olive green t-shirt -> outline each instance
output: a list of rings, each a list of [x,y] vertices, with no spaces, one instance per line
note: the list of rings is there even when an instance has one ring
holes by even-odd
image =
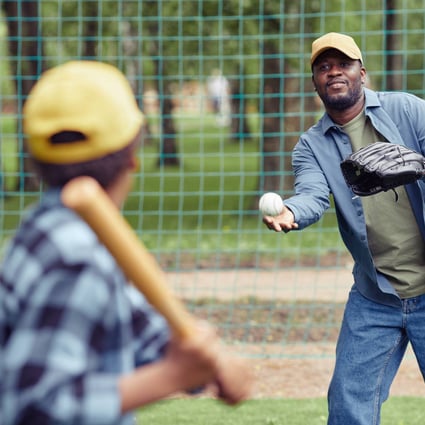
[[[374,195],[361,198],[365,216],[368,240],[369,245],[376,268],[387,277],[401,298],[409,298],[425,294],[425,243],[422,237],[411,207],[405,188],[401,186],[395,189],[398,196],[392,191],[382,192]],[[382,135],[377,132],[363,112],[341,128],[349,135],[354,152],[364,146],[377,141],[385,141]]]

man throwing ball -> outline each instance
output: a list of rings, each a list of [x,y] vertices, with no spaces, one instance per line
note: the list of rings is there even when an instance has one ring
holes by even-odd
[[[317,124],[302,134],[293,152],[293,167],[295,175],[296,195],[285,200],[282,212],[277,217],[265,216],[263,220],[267,227],[278,232],[304,228],[319,220],[330,205],[329,196],[333,195],[341,235],[355,262],[353,271],[354,283],[348,299],[336,349],[336,363],[328,394],[329,414],[328,425],[364,425],[379,424],[382,403],[388,398],[391,385],[410,342],[421,370],[425,377],[425,231],[424,212],[425,184],[424,179],[396,188],[397,196],[391,190],[364,197],[355,195],[345,181],[339,164],[352,153],[371,143],[380,142],[403,145],[421,154],[425,155],[425,102],[411,94],[375,92],[365,87],[366,71],[361,51],[353,39],[346,34],[328,33],[312,43],[311,64],[313,85],[324,105],[326,111]]]

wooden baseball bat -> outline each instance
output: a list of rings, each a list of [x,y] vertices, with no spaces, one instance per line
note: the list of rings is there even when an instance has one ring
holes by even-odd
[[[117,207],[95,179],[83,176],[72,180],[63,187],[61,194],[61,199],[64,205],[78,213],[87,223],[110,252],[126,276],[158,312],[164,316],[173,332],[180,338],[187,338],[194,334],[194,319],[179,300],[174,296],[166,282],[165,275],[154,257],[145,247]]]

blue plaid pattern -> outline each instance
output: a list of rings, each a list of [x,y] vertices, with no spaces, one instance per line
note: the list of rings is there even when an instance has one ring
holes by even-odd
[[[40,203],[25,218],[5,254],[0,274],[0,370],[1,382],[0,421],[2,425],[93,424],[127,424],[132,422],[132,415],[121,416],[117,381],[119,376],[129,372],[137,366],[153,361],[161,356],[169,337],[169,331],[162,317],[155,313],[143,298],[129,286],[114,260],[87,225],[72,212],[62,206],[58,189],[46,192]]]

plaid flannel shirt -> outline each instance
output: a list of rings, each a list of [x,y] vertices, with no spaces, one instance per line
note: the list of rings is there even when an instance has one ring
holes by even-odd
[[[61,205],[58,189],[46,192],[39,205],[32,210],[21,225],[6,252],[0,274],[0,421],[1,425],[90,424],[127,424],[132,422],[132,415],[120,415],[121,402],[117,385],[119,376],[132,371],[135,367],[155,360],[162,354],[169,337],[169,331],[162,317],[155,313],[141,296],[131,289],[114,260],[87,225],[72,212]]]

